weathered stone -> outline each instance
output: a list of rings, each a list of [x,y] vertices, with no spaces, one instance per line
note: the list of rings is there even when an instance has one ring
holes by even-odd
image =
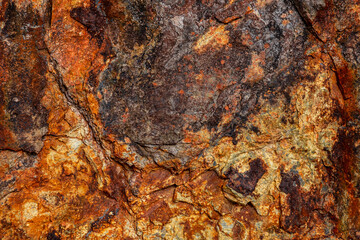
[[[360,93],[359,2],[355,0],[205,0],[84,0],[2,0],[0,7],[0,239],[358,239],[360,235]]]

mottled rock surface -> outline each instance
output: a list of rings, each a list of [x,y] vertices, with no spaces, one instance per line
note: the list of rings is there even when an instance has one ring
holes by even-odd
[[[355,0],[0,0],[0,239],[9,239],[324,239],[360,239],[360,1]]]

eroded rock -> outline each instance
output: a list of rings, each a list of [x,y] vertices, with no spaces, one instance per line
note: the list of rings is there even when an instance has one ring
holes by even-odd
[[[103,0],[70,1],[60,0],[4,0],[0,4],[0,236],[4,239],[356,239],[360,237],[359,203],[360,190],[359,63],[358,39],[360,10],[357,1],[248,0],[244,1],[222,0],[197,1]]]

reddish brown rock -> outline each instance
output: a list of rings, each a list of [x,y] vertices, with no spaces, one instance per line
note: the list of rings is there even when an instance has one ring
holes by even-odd
[[[282,0],[210,0],[204,1],[96,0],[2,0],[0,7],[0,239],[358,239],[360,235],[360,154],[359,73],[360,69],[359,32],[360,5],[359,1],[320,0],[316,1]]]

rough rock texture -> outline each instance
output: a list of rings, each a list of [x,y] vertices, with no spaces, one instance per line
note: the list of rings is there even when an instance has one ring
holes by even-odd
[[[360,239],[360,0],[351,0],[0,0],[0,239],[311,239]]]

